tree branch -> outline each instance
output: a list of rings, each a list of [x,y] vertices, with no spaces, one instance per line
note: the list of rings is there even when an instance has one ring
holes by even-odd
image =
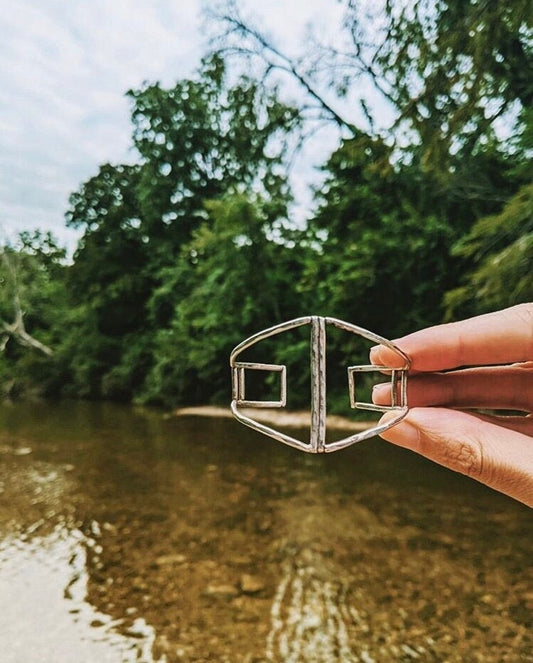
[[[235,15],[225,14],[219,17],[228,27],[224,37],[219,37],[218,41],[226,40],[233,35],[250,40],[256,45],[256,49],[233,46],[227,46],[220,49],[221,53],[237,54],[257,57],[262,59],[266,64],[265,78],[274,70],[281,71],[290,75],[318,105],[340,128],[347,129],[353,136],[357,136],[360,132],[354,124],[345,118],[331,106],[315,87],[311,80],[301,69],[296,62],[270,42],[262,33],[246,24],[239,16],[234,6],[233,9]]]
[[[48,356],[53,356],[53,350],[48,346],[37,340],[26,331],[22,317],[18,318],[18,315],[14,323],[9,324],[2,320],[0,320],[0,324],[2,328],[3,339],[0,343],[0,351],[5,351],[9,338],[12,338],[17,341],[20,345],[37,350]]]
[[[24,322],[24,313],[21,306],[16,271],[8,257],[4,249],[1,254],[4,265],[11,278],[13,288],[12,301],[12,305],[14,312],[14,321],[10,324],[0,318],[0,332],[2,336],[0,343],[0,352],[4,352],[7,346],[9,339],[12,338],[22,346],[34,349],[48,356],[53,356],[53,350],[48,346],[36,339],[27,332]]]

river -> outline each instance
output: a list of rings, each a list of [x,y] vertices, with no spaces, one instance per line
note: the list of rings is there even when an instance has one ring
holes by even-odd
[[[0,405],[0,660],[4,663],[66,663],[212,661],[234,663],[330,663],[409,661],[533,661],[531,635],[533,599],[531,568],[533,533],[531,510],[497,493],[375,438],[335,454],[312,456],[298,452],[223,418],[165,416],[160,412],[110,404],[65,402]]]

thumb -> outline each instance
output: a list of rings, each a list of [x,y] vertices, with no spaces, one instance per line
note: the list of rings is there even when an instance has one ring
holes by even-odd
[[[382,438],[397,445],[410,449],[452,470],[462,473],[533,507],[533,439],[527,435],[503,428],[493,423],[482,420],[471,414],[454,410],[439,408],[413,408],[401,422],[381,434]],[[386,423],[387,419],[395,415],[387,413],[382,417],[380,424]]]

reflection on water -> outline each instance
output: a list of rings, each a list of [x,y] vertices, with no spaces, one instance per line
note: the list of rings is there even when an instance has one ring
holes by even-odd
[[[78,529],[57,526],[49,535],[24,541],[13,539],[4,541],[0,550],[0,594],[2,606],[2,626],[1,635],[3,663],[17,663],[39,661],[54,661],[78,663],[82,661],[153,661],[151,653],[155,635],[153,628],[148,626],[141,617],[133,626],[133,632],[121,634],[117,629],[122,622],[100,612],[86,600],[88,575],[86,564],[86,546],[91,543]]]
[[[96,404],[63,403],[0,407],[0,644],[3,662],[200,661],[312,663],[404,661],[532,661],[530,639],[533,592],[530,571],[532,532],[530,511],[500,495],[375,439],[328,457],[304,455],[223,419],[164,418],[160,413]]]
[[[271,614],[271,627],[267,637],[266,656],[267,660],[278,660],[278,656],[288,663],[295,663],[308,660],[357,662],[360,658],[355,655],[350,639],[350,624],[359,617],[353,598],[347,591],[347,587],[336,579],[339,574],[339,569],[329,568],[320,555],[313,551],[295,554],[295,558],[282,564],[282,574],[272,603]]]

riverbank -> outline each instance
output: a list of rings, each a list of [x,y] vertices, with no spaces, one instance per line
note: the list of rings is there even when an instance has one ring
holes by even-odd
[[[290,428],[303,428],[309,426],[310,418],[309,412],[303,411],[264,410],[256,408],[242,408],[242,413],[262,423]],[[232,418],[233,416],[229,408],[213,406],[196,406],[180,408],[173,411],[173,415],[178,417],[191,416],[222,418]],[[365,430],[375,424],[371,422],[353,421],[346,417],[335,415],[327,415],[327,425],[328,429],[336,430],[359,431]]]

